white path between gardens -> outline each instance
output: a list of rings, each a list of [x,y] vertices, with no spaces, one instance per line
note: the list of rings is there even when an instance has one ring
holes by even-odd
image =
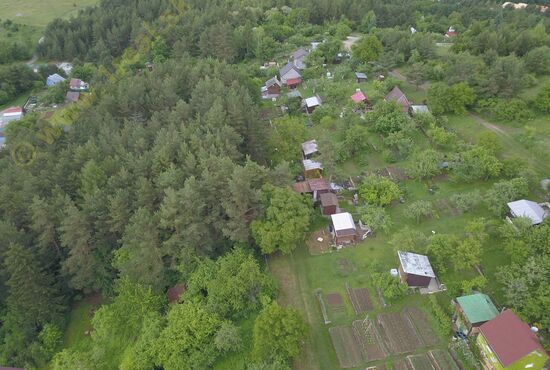
[[[350,35],[343,41],[344,47],[347,51],[351,51],[352,46],[361,38],[358,36],[354,36]]]

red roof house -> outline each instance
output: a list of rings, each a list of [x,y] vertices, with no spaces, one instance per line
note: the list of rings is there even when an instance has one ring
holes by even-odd
[[[184,292],[186,292],[187,288],[185,283],[180,283],[168,289],[167,294],[167,296],[169,303],[176,303],[180,300],[179,299]]]
[[[512,364],[517,365],[521,363],[521,368],[541,368],[533,365],[542,362],[543,365],[548,359],[548,355],[542,347],[536,335],[531,331],[530,327],[515,315],[512,310],[506,310],[493,319],[483,324],[479,328],[480,334],[477,339],[478,345],[483,354],[488,365],[498,368],[497,362],[504,368],[509,368]],[[529,364],[534,364],[530,366],[524,366]]]
[[[297,87],[302,81],[301,82],[301,78],[297,77],[299,78],[291,78],[287,80],[287,87],[291,89],[293,89]]]
[[[453,37],[457,36],[457,32],[455,31],[454,27],[450,26],[448,30],[445,35],[447,37]]]
[[[368,100],[367,98],[361,90],[360,90],[351,96],[351,99],[354,101],[352,102],[359,103],[365,102]]]
[[[3,124],[5,124],[11,121],[20,120],[23,116],[23,109],[20,107],[10,107],[2,112],[2,118]]]

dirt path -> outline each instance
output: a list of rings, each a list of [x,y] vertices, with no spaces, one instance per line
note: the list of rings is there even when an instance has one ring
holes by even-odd
[[[389,75],[399,80],[406,82],[408,82],[407,78],[402,73],[395,69],[396,70],[389,71]]]
[[[533,156],[531,152],[522,146],[510,133],[500,126],[494,123],[490,122],[473,112],[468,112],[469,116],[479,124],[485,128],[498,135],[506,147],[514,147],[516,152],[529,161],[538,172],[542,173],[550,173],[550,165],[539,157]],[[410,83],[405,75],[396,69],[389,72],[389,75],[401,81]],[[430,84],[428,81],[419,86],[420,89],[425,91],[429,88]]]
[[[407,83],[411,84],[410,80],[409,82],[406,76],[396,69],[395,69],[391,71],[389,71],[389,75],[401,81],[407,82]],[[419,89],[423,91],[427,91],[429,88],[431,84],[429,81],[427,81],[418,86]]]
[[[515,152],[532,164],[533,168],[541,174],[546,174],[550,173],[550,164],[546,161],[537,156],[535,156],[512,136],[511,134],[500,126],[494,123],[492,123],[474,113],[470,112],[469,114],[471,118],[485,128],[498,135],[505,147],[513,147]]]
[[[477,122],[489,130],[495,133],[500,136],[503,136],[507,138],[512,138],[509,133],[504,130],[497,125],[489,122],[481,117],[474,113],[470,112],[469,115]]]
[[[37,60],[38,58],[37,54],[35,53],[32,58],[28,61],[25,63],[29,66],[33,65]]]
[[[343,43],[345,50],[350,51],[351,51],[352,46],[361,38],[358,36],[349,35],[343,42]]]

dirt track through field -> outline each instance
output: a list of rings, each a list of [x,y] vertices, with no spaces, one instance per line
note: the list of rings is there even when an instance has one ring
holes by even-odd
[[[520,143],[507,131],[499,125],[489,121],[472,112],[468,112],[469,116],[479,124],[488,130],[498,135],[501,139],[505,147],[513,147],[515,151],[519,153],[522,157],[530,161],[536,171],[542,174],[550,174],[550,165],[539,157],[535,156]],[[395,69],[389,72],[390,76],[404,82],[411,83],[402,73]],[[419,88],[425,91],[429,88],[430,83],[425,83],[419,86]]]

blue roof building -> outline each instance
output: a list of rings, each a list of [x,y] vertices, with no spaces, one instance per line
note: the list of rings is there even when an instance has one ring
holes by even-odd
[[[65,78],[56,73],[49,76],[48,77],[46,83],[47,86],[50,87],[56,85],[61,82],[65,81]]]

